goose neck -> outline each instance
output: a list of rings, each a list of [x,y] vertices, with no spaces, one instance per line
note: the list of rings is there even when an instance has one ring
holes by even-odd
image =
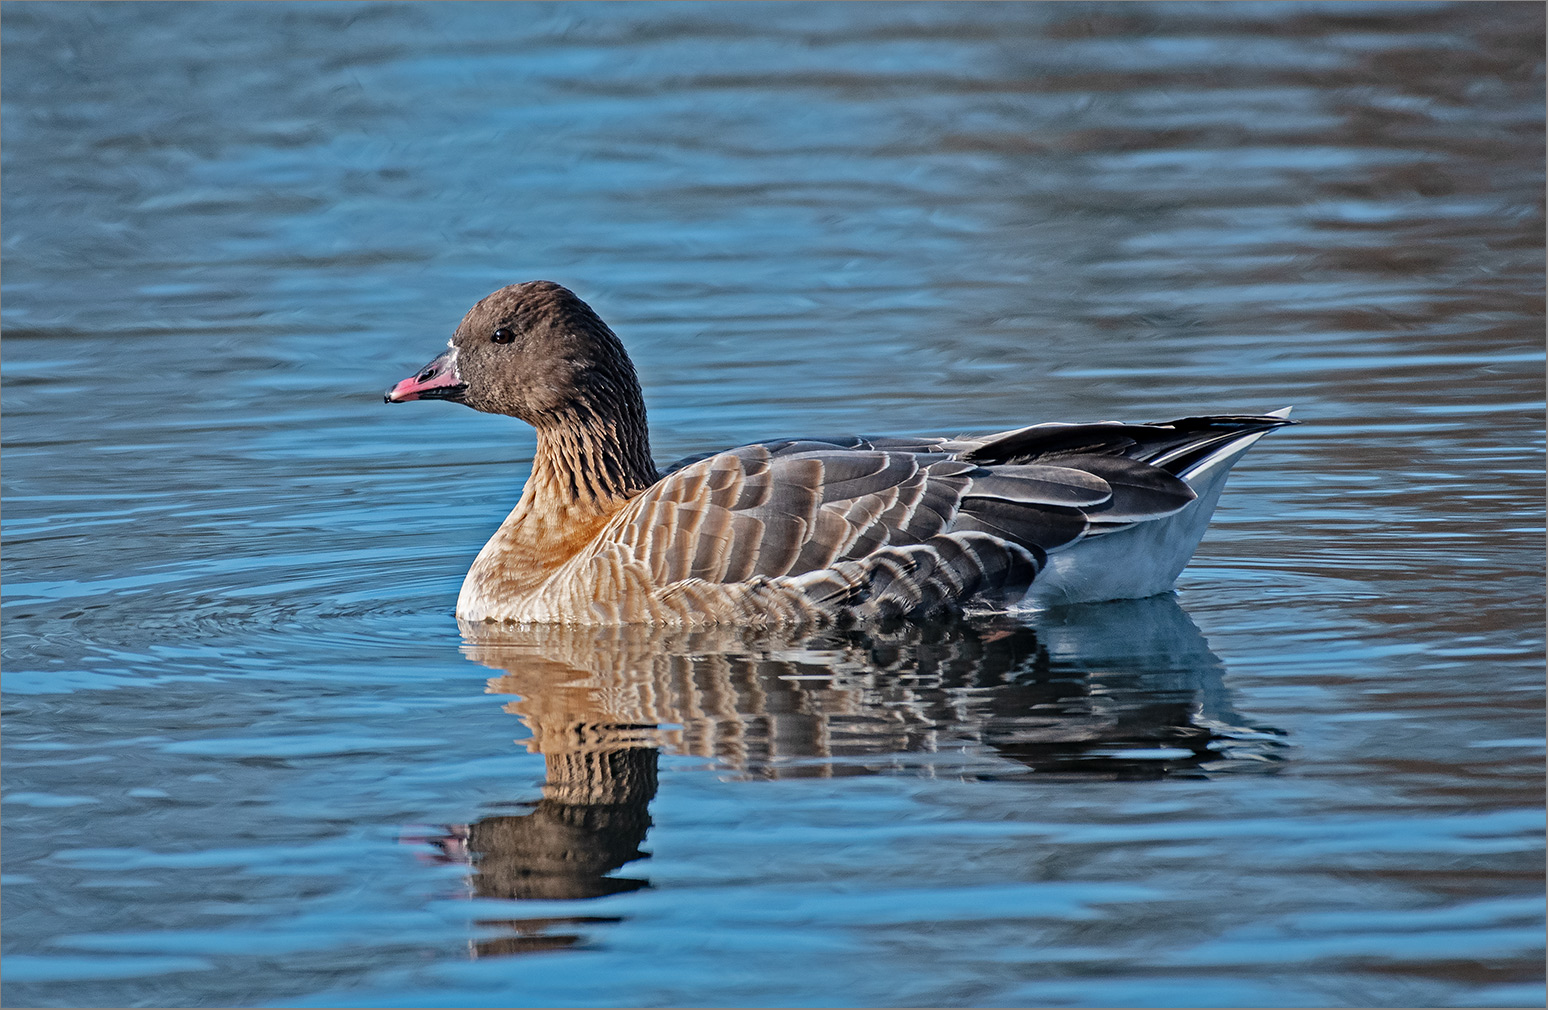
[[[523,498],[561,511],[610,512],[658,479],[651,460],[642,411],[638,421],[627,418],[566,418],[540,426],[532,471]]]

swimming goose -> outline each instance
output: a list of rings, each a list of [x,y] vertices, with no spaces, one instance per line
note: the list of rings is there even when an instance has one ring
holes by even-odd
[[[1288,408],[1267,414],[1191,417],[1159,423],[1043,423],[980,436],[883,438],[854,436],[780,439],[691,457],[658,471],[650,455],[644,401],[633,367],[619,339],[586,303],[558,283],[536,281],[504,287],[476,303],[457,327],[446,351],[386,392],[387,403],[438,398],[521,419],[536,428],[538,448],[520,501],[480,552],[464,580],[455,612],[460,620],[536,623],[786,626],[928,616],[950,610],[1034,607],[1147,596],[1169,590],[1203,536],[1230,467],[1253,442],[1288,421]]]

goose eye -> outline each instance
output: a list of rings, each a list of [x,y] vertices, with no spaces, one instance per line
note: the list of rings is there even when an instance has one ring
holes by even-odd
[[[491,339],[494,343],[507,344],[513,342],[516,336],[515,332],[509,328],[505,327],[501,327],[493,332]]]

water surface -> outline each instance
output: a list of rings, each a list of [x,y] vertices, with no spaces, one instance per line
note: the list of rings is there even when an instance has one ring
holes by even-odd
[[[0,6],[3,21],[4,1001],[16,1005],[770,1005],[1511,1005],[1543,1002],[1543,10],[1538,4],[1378,5],[37,5]],[[521,424],[440,403],[385,407],[380,391],[434,354],[466,307],[495,286],[535,276],[570,284],[621,333],[645,382],[657,459],[799,432],[958,433],[1051,419],[1145,419],[1295,406],[1304,425],[1271,434],[1244,459],[1176,596],[979,621],[801,636],[459,629],[451,613],[462,572],[518,494],[534,442]]]

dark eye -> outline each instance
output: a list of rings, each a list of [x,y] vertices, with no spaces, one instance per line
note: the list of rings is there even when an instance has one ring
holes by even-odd
[[[507,327],[501,327],[493,332],[491,339],[494,343],[508,344],[514,341],[516,337],[516,333],[511,329]]]

